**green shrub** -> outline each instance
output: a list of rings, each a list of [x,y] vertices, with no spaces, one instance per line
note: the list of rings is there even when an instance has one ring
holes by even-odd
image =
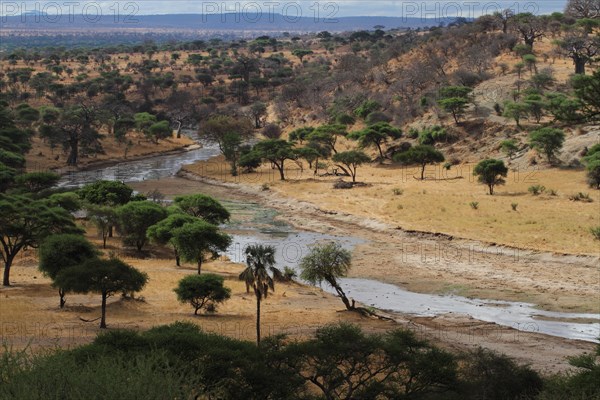
[[[440,126],[434,126],[427,128],[423,129],[419,134],[419,143],[425,145],[432,145],[439,142],[447,142],[449,138],[446,129]]]
[[[539,195],[544,192],[545,192],[546,188],[544,186],[540,185],[533,185],[528,188],[529,193],[530,193],[535,196]]]
[[[469,204],[472,209],[477,210],[479,207],[479,202],[470,202]]]

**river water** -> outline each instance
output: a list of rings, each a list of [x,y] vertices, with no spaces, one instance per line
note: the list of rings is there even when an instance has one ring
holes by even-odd
[[[600,314],[590,314],[550,312],[537,309],[533,304],[515,302],[482,300],[450,295],[435,295],[410,292],[398,286],[367,279],[346,278],[341,280],[341,285],[348,296],[363,304],[382,310],[418,316],[466,315],[482,321],[491,322],[523,331],[540,333],[559,337],[595,342],[600,336]],[[351,237],[341,237],[298,230],[275,219],[276,211],[256,204],[243,203],[221,199],[232,212],[232,223],[224,227],[232,234],[234,241],[226,255],[234,262],[244,262],[244,248],[251,244],[266,244],[275,246],[277,266],[282,269],[286,266],[296,269],[303,256],[307,254],[311,246],[328,241],[337,241],[348,250],[365,241]],[[175,175],[183,165],[209,159],[219,154],[219,150],[214,144],[204,143],[203,147],[180,154],[157,156],[148,159],[124,162],[109,167],[75,172],[64,176],[58,184],[62,187],[76,187],[100,179],[136,182],[161,179]],[[324,285],[323,290],[333,292],[332,288]]]

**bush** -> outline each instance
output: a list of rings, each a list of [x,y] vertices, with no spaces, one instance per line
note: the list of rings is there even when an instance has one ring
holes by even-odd
[[[217,303],[221,303],[230,298],[231,290],[223,285],[224,278],[220,276],[212,274],[204,274],[202,275],[193,275],[187,276],[180,280],[178,287],[174,290],[177,295],[178,300],[182,303],[190,303],[195,310],[194,314],[197,315],[199,310],[203,308],[207,309],[211,304],[214,311]]]
[[[283,270],[283,280],[289,282],[294,280],[297,276],[297,272],[293,268],[286,266],[285,266]]]
[[[356,119],[352,116],[348,114],[341,114],[336,117],[336,123],[344,125],[353,125],[356,121]]]
[[[590,232],[592,235],[596,240],[600,240],[600,226],[598,226],[596,227],[590,228]]]
[[[580,192],[579,193],[569,196],[569,200],[574,201],[579,201],[589,203],[593,202],[593,199],[590,198],[589,194]]]
[[[512,202],[511,207],[513,211],[517,211],[518,203],[513,203]]]
[[[543,381],[537,372],[526,366],[520,366],[508,357],[480,348],[466,356],[462,377],[467,386],[466,390],[471,396],[465,396],[464,398],[484,399],[489,400],[522,399],[534,399],[542,389]]]
[[[535,196],[536,196],[544,192],[545,192],[546,188],[544,186],[540,185],[533,185],[528,188],[529,193],[530,193]]]
[[[354,114],[360,118],[365,119],[366,119],[368,115],[375,111],[377,111],[381,109],[381,104],[376,101],[370,100],[366,100],[358,107],[354,110]]]
[[[448,142],[449,136],[444,128],[440,126],[434,126],[427,128],[423,129],[419,134],[419,143],[423,145],[432,145],[439,142]]]
[[[415,139],[419,137],[419,132],[416,128],[412,127],[408,130],[407,137],[411,139]]]
[[[388,122],[388,123],[392,121],[392,117],[391,117],[387,114],[383,112],[378,111],[374,111],[368,115],[365,121],[368,125],[373,125],[380,122]]]
[[[472,209],[477,210],[479,207],[479,202],[470,202],[469,204]]]
[[[404,192],[404,190],[399,188],[394,188],[392,191],[395,196],[398,196],[403,194]]]

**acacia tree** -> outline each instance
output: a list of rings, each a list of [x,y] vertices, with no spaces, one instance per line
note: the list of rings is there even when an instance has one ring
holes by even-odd
[[[600,144],[596,144],[589,149],[586,155],[583,159],[587,169],[588,173],[587,174],[589,186],[593,188],[600,189]]]
[[[339,137],[346,137],[348,133],[345,126],[340,124],[334,124],[332,125],[323,125],[317,128],[307,136],[307,139],[312,142],[316,142],[326,146],[335,154],[337,153],[336,146],[337,141]]]
[[[370,157],[365,154],[364,152],[352,150],[338,153],[333,156],[332,160],[337,163],[342,164],[346,167],[342,168],[348,171],[352,178],[352,182],[355,183],[356,182],[357,168],[363,164],[371,161]]]
[[[281,181],[285,180],[285,167],[284,165],[286,160],[295,160],[297,156],[292,144],[282,139],[269,139],[260,142],[255,145],[253,149],[261,158],[270,161],[279,171]]]
[[[92,183],[87,184],[78,191],[80,198],[91,205],[86,207],[92,216],[100,210],[93,206],[106,207],[102,209],[103,219],[106,219],[108,230],[102,232],[104,243],[106,233],[107,237],[113,237],[113,231],[116,221],[107,209],[123,205],[132,200],[133,193],[133,189],[124,183],[117,181],[99,180]],[[95,224],[100,222],[97,218]]]
[[[247,293],[253,288],[256,299],[256,324],[257,344],[260,345],[261,339],[260,319],[261,309],[261,303],[263,299],[268,297],[269,290],[274,291],[274,278],[281,278],[282,274],[275,266],[275,249],[273,246],[253,245],[247,247],[245,251],[247,268],[239,275],[239,279],[245,282]]]
[[[188,223],[194,222],[198,220],[193,216],[179,212],[172,213],[166,218],[148,228],[147,233],[148,238],[153,242],[162,245],[171,245],[173,248],[176,266],[180,266],[180,257],[179,252],[173,240],[175,230]]]
[[[456,124],[459,125],[459,119],[464,113],[469,103],[472,101],[470,97],[472,92],[471,88],[463,86],[448,86],[450,87],[445,87],[440,90],[440,97],[439,104],[446,112],[450,112],[452,114]]]
[[[101,150],[101,145],[99,140],[101,136],[96,129],[98,123],[96,110],[92,107],[82,104],[60,110],[59,114],[40,128],[40,135],[56,143],[61,143],[64,149],[69,151],[69,155],[67,159],[67,165],[72,166],[76,166],[79,161],[79,155],[80,147],[90,152],[96,152]]]
[[[17,254],[26,247],[37,248],[42,240],[52,234],[69,233],[81,233],[80,229],[76,227],[72,216],[65,210],[59,207],[52,207],[44,200],[34,200],[25,196],[0,194],[0,237],[1,253],[4,264],[3,285],[10,286],[10,272],[12,264]]]
[[[442,162],[446,159],[443,154],[432,146],[428,145],[418,145],[411,148],[404,152],[394,155],[394,161],[404,165],[420,165],[421,169],[421,180],[425,180],[425,169],[428,164],[433,164]]]
[[[159,222],[167,216],[167,212],[165,208],[153,202],[147,201],[134,201],[119,207],[116,211],[118,222],[118,229],[123,238],[124,244],[134,244],[140,253],[147,240],[147,231],[149,227]]]
[[[565,9],[565,14],[571,17],[578,19],[589,19],[600,18],[600,3],[596,0],[568,0]]]
[[[478,176],[479,182],[488,186],[489,194],[493,195],[495,186],[504,184],[505,182],[504,178],[507,176],[508,170],[503,161],[494,159],[487,159],[478,163],[474,169],[473,175]]]
[[[574,76],[571,82],[576,96],[580,103],[580,112],[578,117],[586,121],[596,121],[600,120],[600,67],[591,75],[578,75]]]
[[[310,127],[303,127],[295,130],[289,133],[289,141],[294,142],[298,142],[302,144],[314,130],[316,128]]]
[[[514,29],[521,37],[524,43],[532,50],[535,41],[545,36],[545,27],[543,19],[531,13],[521,13],[516,15],[515,15],[511,22],[513,25]]]
[[[556,154],[559,152],[563,145],[565,140],[565,135],[563,130],[555,128],[545,127],[531,132],[529,136],[529,143],[531,147],[545,154],[549,163],[551,162],[556,158]]]
[[[106,259],[91,259],[79,265],[62,270],[57,276],[55,280],[56,285],[63,288],[66,292],[71,292],[85,294],[92,292],[102,294],[100,328],[106,328],[106,313],[107,299],[118,292],[131,293],[141,291],[147,282],[148,278],[147,274],[139,271],[133,267],[116,258]]]
[[[571,35],[558,42],[558,44],[563,54],[572,59],[575,67],[575,74],[585,75],[586,69],[586,65],[592,63],[596,56],[600,54],[600,37],[590,37],[586,35]]]
[[[179,283],[177,288],[174,289],[178,299],[182,303],[188,303],[192,305],[195,310],[194,314],[197,315],[199,310],[205,307],[214,306],[218,303],[221,303],[230,298],[231,290],[223,285],[224,278],[214,274],[205,274],[203,275],[193,275],[184,277]]]
[[[304,56],[305,57],[309,55],[313,54],[313,51],[308,49],[295,49],[297,50],[293,50],[292,54],[297,57],[301,61],[299,62],[303,63]]]
[[[240,149],[244,142],[252,136],[253,128],[252,122],[246,118],[241,118],[235,119],[229,116],[221,115],[217,115],[207,120],[201,128],[199,134],[217,143],[221,152],[230,163],[232,172],[237,172],[237,162],[239,158]]]
[[[201,268],[207,254],[210,254],[210,259],[215,259],[230,246],[232,240],[230,236],[219,231],[218,227],[202,220],[186,223],[182,226],[173,230],[173,237],[170,242],[176,247],[178,252],[184,260],[197,263],[197,268],[198,274],[201,274]]]
[[[520,123],[522,119],[527,117],[529,113],[530,109],[529,104],[521,102],[516,102],[509,101],[505,102],[503,116],[507,118],[511,118],[514,119],[518,128],[522,128]]]
[[[108,206],[103,206],[91,205],[87,207],[87,217],[96,227],[103,241],[103,248],[106,249],[106,243],[111,231],[113,226],[118,223],[118,220],[115,208]]]
[[[228,221],[230,217],[230,213],[220,202],[209,196],[201,194],[181,196],[175,198],[174,203],[178,207],[185,213],[197,218],[201,218],[211,224],[215,225],[224,223]]]
[[[81,235],[71,234],[60,234],[50,236],[43,241],[39,249],[39,268],[46,276],[55,281],[58,274],[65,269],[79,265],[90,259],[96,258],[98,253],[91,243]],[[65,289],[58,285],[58,291],[60,299],[59,306],[63,309],[65,302]]]
[[[380,160],[385,159],[382,146],[389,140],[394,140],[399,139],[402,135],[402,131],[386,122],[379,122],[360,131],[353,132],[348,135],[349,139],[357,140],[361,148],[366,148],[371,146],[375,146],[379,152]]]
[[[337,324],[323,327],[317,330],[314,338],[303,342],[294,343],[287,348],[287,354],[299,359],[297,372],[305,381],[313,383],[322,393],[325,399],[338,399],[349,400],[353,399],[406,398],[428,398],[431,393],[435,399],[435,393],[451,390],[457,383],[457,365],[454,355],[438,349],[425,341],[417,339],[412,331],[396,329],[381,335],[367,335],[358,326],[347,324]]]
[[[302,259],[299,266],[301,270],[301,278],[314,285],[320,284],[324,281],[328,283],[337,293],[348,310],[355,310],[355,304],[354,300],[350,301],[340,285],[338,279],[346,276],[350,270],[351,266],[351,253],[347,250],[343,249],[338,243],[329,243],[314,247],[307,256]]]

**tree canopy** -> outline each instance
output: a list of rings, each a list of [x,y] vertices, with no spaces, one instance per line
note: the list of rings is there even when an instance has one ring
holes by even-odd
[[[197,315],[202,308],[215,307],[217,303],[221,303],[230,298],[231,290],[224,286],[224,278],[218,275],[212,274],[204,274],[202,275],[192,275],[184,277],[179,283],[177,288],[174,289],[178,299],[182,303],[190,303],[195,310],[194,314]]]
[[[411,148],[404,152],[398,153],[394,156],[394,161],[404,165],[421,165],[421,172],[420,179],[424,180],[425,169],[428,164],[433,164],[442,162],[446,159],[443,154],[432,146],[428,145],[418,145]]]
[[[201,218],[211,224],[222,224],[229,220],[230,216],[229,212],[220,202],[209,196],[201,194],[181,196],[175,198],[174,203],[184,212],[197,218]]]
[[[84,294],[91,293],[100,293],[102,298],[101,309],[101,317],[100,328],[106,328],[106,302],[109,297],[119,292],[128,293],[132,293],[141,291],[147,282],[148,278],[147,274],[139,271],[133,267],[116,258],[106,259],[96,259],[88,259],[82,264],[65,269],[58,273],[55,280],[56,285],[68,292],[80,293]]]
[[[0,194],[0,244],[2,248],[1,254],[4,265],[3,286],[10,286],[10,270],[15,257],[25,247],[37,248],[44,239],[52,234],[67,233],[81,233],[80,229],[76,227],[73,217],[65,210],[59,207],[52,207],[44,200],[34,200],[29,197],[17,195],[8,195]]]
[[[116,211],[118,222],[118,229],[123,238],[124,243],[130,245],[135,245],[137,250],[141,252],[143,247],[147,241],[147,231],[149,227],[159,222],[167,216],[167,212],[165,208],[153,202],[147,201],[137,201],[128,203],[120,207]]]
[[[218,227],[202,220],[186,223],[180,227],[173,230],[173,237],[170,242],[176,247],[177,251],[184,260],[197,263],[198,274],[201,273],[202,264],[207,254],[213,259],[217,258],[221,252],[225,252],[230,245],[232,240],[230,236],[219,231]]]
[[[98,257],[98,252],[94,246],[86,239],[82,235],[72,234],[59,234],[47,237],[40,246],[39,251],[39,268],[43,273],[54,281],[59,273],[65,269],[79,265],[90,259]],[[60,308],[63,308],[65,303],[65,290],[59,286]]]
[[[495,186],[504,184],[505,182],[504,178],[507,176],[508,170],[503,161],[494,159],[487,159],[478,163],[474,169],[473,175],[478,176],[479,182],[488,186],[489,194],[493,196]]]
[[[312,284],[320,284],[324,281],[334,288],[348,310],[352,310],[355,308],[354,301],[350,302],[337,280],[346,276],[351,268],[352,257],[350,252],[344,249],[337,243],[329,243],[314,247],[307,256],[302,259],[300,264],[301,278]]]

